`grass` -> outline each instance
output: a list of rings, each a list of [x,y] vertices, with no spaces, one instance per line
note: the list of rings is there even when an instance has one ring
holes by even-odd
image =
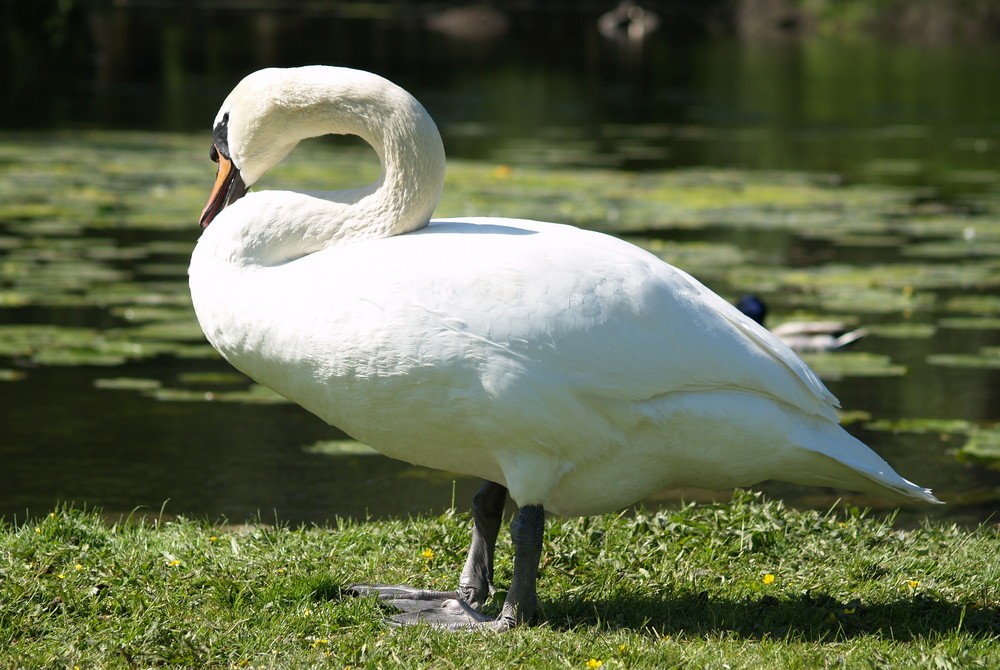
[[[505,635],[448,633],[424,627],[390,629],[375,601],[344,596],[342,587],[354,581],[405,582],[439,588],[451,585],[462,565],[469,523],[464,513],[401,521],[341,522],[329,527],[229,526],[181,519],[105,521],[98,513],[61,508],[40,519],[0,527],[0,667],[130,668],[463,667],[687,667],[750,668],[877,667],[994,668],[1000,666],[1000,526],[971,529],[929,523],[910,531],[850,508],[823,513],[795,511],[751,493],[737,493],[730,503],[549,522],[540,580],[540,614],[538,622]],[[498,583],[506,584],[511,574],[509,537],[502,532],[498,555]]]

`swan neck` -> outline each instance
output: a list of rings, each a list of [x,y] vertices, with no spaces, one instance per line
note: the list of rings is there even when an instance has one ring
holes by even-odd
[[[304,139],[331,134],[358,136],[374,148],[382,168],[377,180],[359,189],[326,193],[321,197],[272,191],[252,193],[226,208],[207,229],[202,238],[220,261],[245,266],[275,266],[337,244],[403,234],[426,226],[439,200],[444,180],[445,156],[440,134],[426,110],[407,91],[374,74],[324,66],[310,66],[288,70],[261,71],[239,85],[224,105],[229,121],[229,143],[233,159],[248,186],[254,183]]]
[[[384,237],[406,233],[426,226],[439,200],[443,184],[445,165],[444,149],[437,127],[422,105],[406,91],[374,75],[352,86],[330,85],[321,88],[295,115],[299,122],[296,141],[328,134],[357,135],[374,149],[380,162],[382,172],[376,181],[360,189],[341,192],[332,199],[340,206],[337,238]]]

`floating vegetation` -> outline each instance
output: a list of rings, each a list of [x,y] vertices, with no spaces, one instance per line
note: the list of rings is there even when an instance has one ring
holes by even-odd
[[[22,371],[2,368],[0,368],[0,381],[9,382],[18,381],[23,379],[26,377],[26,373]]]
[[[436,216],[496,215],[560,221],[621,234],[729,295],[748,290],[777,296],[776,316],[862,321],[873,336],[904,342],[936,338],[942,329],[973,332],[1000,327],[1000,198],[984,193],[972,208],[930,201],[922,188],[849,183],[832,174],[724,169],[629,172],[613,169],[587,139],[570,141],[554,130],[550,140],[515,146],[507,162],[450,161],[444,194]],[[0,135],[0,310],[88,310],[58,326],[35,322],[17,326],[18,316],[7,317],[0,326],[0,356],[41,365],[117,365],[160,357],[174,360],[172,385],[139,376],[102,376],[93,382],[100,389],[134,391],[163,401],[268,403],[286,401],[234,374],[202,369],[219,355],[206,343],[191,308],[185,271],[198,234],[196,221],[214,177],[214,167],[205,157],[206,135],[88,132]],[[322,190],[358,186],[376,178],[380,169],[370,148],[338,142],[304,142],[259,187]],[[903,376],[908,370],[887,356],[857,351],[807,355],[808,362],[826,379]],[[996,352],[948,348],[955,353],[920,352],[929,365],[975,370],[996,370]],[[681,133],[674,127],[652,127],[620,136],[633,160],[646,157],[646,134]],[[869,172],[904,177],[919,168],[913,161],[872,162]],[[0,379],[14,382],[24,376],[10,364]],[[682,132],[713,132],[689,127]]]
[[[109,390],[149,391],[160,388],[161,384],[160,380],[141,378],[117,377],[115,378],[101,378],[95,379],[93,383],[95,388]]]
[[[640,161],[658,158],[645,133],[711,134],[714,129],[663,127],[617,131],[625,152],[616,158],[595,150],[593,138],[567,138],[554,128],[549,139],[523,141],[498,162],[450,160],[443,197],[435,216],[492,215],[559,221],[622,235],[730,297],[749,291],[765,295],[773,310],[770,321],[835,319],[865,327],[872,334],[851,351],[803,356],[844,401],[843,423],[863,424],[868,430],[931,435],[942,439],[901,439],[872,433],[871,437],[923,449],[911,458],[955,468],[955,452],[968,459],[998,461],[998,427],[964,420],[989,404],[1000,356],[994,336],[1000,325],[1000,190],[989,188],[993,169],[960,177],[978,186],[969,200],[939,199],[926,187],[857,184],[830,174],[729,169],[689,169],[634,172],[615,169],[621,160]],[[234,372],[207,343],[196,321],[188,291],[187,266],[199,234],[197,219],[214,179],[215,166],[207,160],[208,132],[191,135],[76,131],[72,133],[0,134],[0,379],[9,395],[39,395],[70,379],[99,403],[121,393],[139,415],[155,402],[158,417],[187,416],[192,409],[167,403],[232,403],[237,416],[246,417],[239,405],[287,403],[284,398]],[[374,180],[380,169],[369,148],[310,140],[302,144],[259,187],[318,191],[354,187]],[[900,184],[921,170],[919,163],[905,159],[870,163],[868,172]],[[349,457],[377,453],[354,440],[333,440],[304,447],[305,453]],[[452,475],[412,469],[400,476],[452,480]],[[885,411],[904,414],[898,422],[881,419]],[[942,390],[942,376],[962,391]],[[90,412],[92,398],[75,411]],[[948,492],[945,482],[926,482]]]
[[[204,342],[204,336],[192,312],[189,312],[185,319],[177,321],[157,321],[125,329],[117,329],[108,331],[110,335],[136,340],[148,340],[178,342]]]
[[[92,328],[70,328],[51,325],[0,325],[0,355],[25,359],[40,365],[118,365],[126,361],[158,355],[169,351],[170,345],[156,342],[142,343],[110,337],[105,333]]]
[[[161,401],[176,402],[213,402],[259,404],[286,404],[290,401],[268,388],[257,384],[253,384],[245,390],[219,392],[215,391],[172,388],[157,388],[146,391],[144,395]]]
[[[237,371],[209,371],[187,372],[182,373],[177,376],[178,381],[183,384],[192,385],[243,385],[248,382],[248,378]]]
[[[367,445],[352,439],[322,441],[302,448],[305,453],[335,456],[379,455],[377,451]]]
[[[962,312],[985,315],[993,315],[1000,314],[1000,295],[978,294],[968,295],[956,296],[948,299],[944,306],[944,309],[951,312]]]
[[[113,307],[109,310],[112,315],[134,323],[172,321],[176,322],[185,321],[190,321],[195,317],[191,307],[180,307],[160,305],[152,305],[132,304],[130,305]]]
[[[1000,329],[1000,317],[950,317],[939,320],[938,325],[943,328],[970,330],[989,330]]]
[[[927,357],[927,362],[932,365],[951,367],[982,369],[1000,369],[1000,348],[983,348],[979,354],[969,353],[944,353],[932,354]]]
[[[936,333],[937,329],[935,325],[926,323],[910,322],[901,322],[897,323],[886,323],[866,325],[866,329],[870,335],[878,337],[896,339],[923,339],[930,338]]]
[[[908,417],[895,420],[877,420],[866,423],[864,427],[870,430],[888,431],[894,433],[937,434],[946,433],[964,435],[969,433],[974,427],[969,421],[954,419],[937,419]]]
[[[908,257],[925,258],[929,259],[972,258],[994,256],[1000,256],[1000,241],[986,242],[971,240],[951,240],[947,241],[931,241],[908,245],[902,249],[902,254]]]
[[[965,442],[958,451],[959,456],[988,461],[1000,461],[1000,425],[981,425],[962,420],[915,418],[906,418],[893,421],[879,420],[866,423],[865,428],[872,430],[882,430],[894,433],[934,434],[945,437],[952,436],[965,437]]]
[[[968,439],[959,451],[960,455],[980,460],[1000,462],[1000,426],[995,425],[988,427],[974,427],[969,433]]]
[[[840,379],[848,377],[870,377],[901,376],[906,374],[907,370],[905,366],[893,363],[889,356],[864,352],[826,352],[802,354],[802,359],[823,379]]]
[[[724,276],[727,268],[747,262],[747,253],[733,245],[704,242],[675,242],[657,239],[632,238],[630,241],[648,250],[667,262],[680,267],[703,278],[710,276]]]

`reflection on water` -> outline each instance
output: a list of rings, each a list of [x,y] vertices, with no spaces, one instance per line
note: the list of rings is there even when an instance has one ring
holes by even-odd
[[[521,17],[503,34],[491,40],[456,40],[424,28],[423,16],[408,16],[398,20],[352,19],[337,15],[251,12],[194,13],[121,10],[94,12],[92,41],[97,53],[75,60],[75,71],[41,70],[38,59],[16,60],[0,74],[0,82],[16,103],[0,107],[0,127],[105,127],[185,131],[206,129],[223,98],[242,75],[259,67],[323,63],[365,68],[387,76],[417,95],[442,127],[450,155],[523,163],[608,164],[631,168],[700,165],[832,171],[857,179],[925,184],[947,189],[983,188],[996,183],[1000,130],[999,44],[924,46],[861,40],[842,42],[827,40],[755,42],[685,40],[661,30],[644,41],[640,59],[625,55],[616,42],[600,37],[592,17],[584,13]]]
[[[602,39],[587,16],[513,24],[486,42],[457,41],[424,29],[422,23],[257,13],[213,15],[200,22],[188,15],[116,11],[97,16],[93,25],[101,49],[75,70],[41,76],[43,62],[16,59],[0,76],[9,104],[0,109],[0,127],[9,130],[96,127],[202,132],[239,75],[263,65],[321,62],[363,67],[387,75],[417,94],[440,124],[451,156],[516,166],[606,167],[633,170],[702,166],[832,172],[841,180],[923,187],[918,196],[948,220],[935,234],[912,237],[893,229],[849,241],[728,221],[681,231],[669,226],[658,234],[685,255],[676,260],[728,295],[762,287],[739,285],[734,276],[765,282],[785,269],[866,268],[906,264],[916,243],[960,236],[969,202],[998,203],[1000,111],[996,45],[938,49],[824,41],[751,44],[679,41],[666,31],[656,33],[636,51]],[[0,424],[7,428],[0,449],[0,516],[44,513],[62,499],[119,513],[141,506],[181,513],[240,521],[255,513],[294,522],[318,522],[338,516],[401,515],[465,506],[476,483],[373,455],[326,456],[306,447],[341,435],[295,406],[230,403],[163,402],[134,391],[95,389],[95,379],[131,377],[175,382],[179,374],[226,372],[225,363],[163,355],[106,368],[54,366],[28,368],[25,379],[0,383]],[[829,383],[848,407],[881,418],[954,418],[988,424],[998,421],[1000,371],[930,365],[934,353],[979,352],[1000,345],[999,329],[937,328],[928,337],[869,337],[861,347],[907,368],[906,376],[847,377]],[[996,471],[953,457],[963,438],[932,431],[899,433],[855,427],[851,429],[911,479],[933,486],[954,504],[931,512],[970,523],[995,511],[1000,482]],[[50,212],[47,229],[17,227],[33,220],[29,205],[0,224],[0,260],[11,274],[19,268],[18,247],[77,226],[95,242],[86,254],[99,285],[137,281],[125,251],[151,235],[106,223],[66,221],[67,212]],[[53,323],[63,327],[106,329],[122,327],[122,314],[93,304],[17,305],[11,279],[2,274],[0,324]],[[189,233],[155,233],[161,246],[137,274],[142,282],[182,281],[187,253],[198,233],[193,223]],[[936,324],[948,300],[968,294],[996,296],[996,284],[935,285],[924,323]],[[768,484],[765,489],[804,506],[829,507],[836,493]],[[700,244],[731,253],[750,268],[740,276],[726,271],[728,261],[699,254]],[[171,156],[212,178],[202,154]],[[686,491],[657,496],[652,505],[705,495]],[[114,215],[117,199],[94,204],[95,216]],[[127,171],[120,170],[126,188],[150,187]],[[2,357],[0,369],[20,370],[26,361]],[[49,260],[31,270],[44,273],[62,253],[53,247]],[[819,304],[818,309],[843,313],[852,306]],[[996,236],[979,234],[977,245],[996,244]],[[881,501],[850,497],[853,502],[878,507]],[[786,312],[802,296],[784,295]],[[868,312],[866,324],[891,317]],[[637,241],[654,247],[647,229]],[[113,141],[104,141],[99,150],[114,152]]]

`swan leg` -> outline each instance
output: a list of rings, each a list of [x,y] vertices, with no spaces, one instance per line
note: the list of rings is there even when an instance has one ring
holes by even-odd
[[[458,592],[444,592],[422,591],[406,587],[366,586],[352,587],[354,591],[363,594],[375,594],[384,602],[403,612],[390,618],[393,623],[403,625],[420,623],[453,630],[472,629],[488,629],[500,632],[508,630],[533,617],[537,607],[536,585],[544,531],[544,509],[539,505],[522,507],[510,527],[515,551],[513,578],[499,616],[495,619],[482,614],[460,598]],[[489,563],[487,559],[476,563],[480,568]],[[476,572],[474,581],[487,574]],[[463,570],[463,580],[467,574]]]
[[[459,599],[477,609],[481,607],[493,592],[493,575],[495,546],[501,523],[508,490],[500,484],[488,481],[474,494],[472,507],[474,523],[471,542],[466,562],[459,581]]]
[[[545,518],[544,508],[540,505],[529,505],[521,508],[511,527],[511,532],[515,551],[513,577],[500,615],[495,621],[487,622],[487,626],[500,631],[507,630],[532,618],[537,608],[537,578],[541,555]]]
[[[468,556],[456,591],[440,591],[420,589],[401,585],[377,585],[355,584],[348,587],[349,591],[357,595],[374,595],[385,604],[405,613],[429,613],[444,609],[452,611],[451,616],[464,620],[469,612],[475,612],[493,592],[493,570],[495,546],[501,523],[508,489],[499,484],[487,480],[474,496],[472,508],[474,524]],[[393,618],[399,623],[406,623],[400,618]]]

